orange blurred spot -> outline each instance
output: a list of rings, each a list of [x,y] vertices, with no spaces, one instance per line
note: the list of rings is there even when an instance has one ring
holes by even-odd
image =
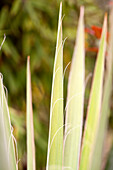
[[[98,40],[99,38],[100,40],[102,32],[102,28],[94,25],[93,24],[91,28],[85,28],[85,32],[90,34],[91,35],[95,36]],[[88,44],[85,43],[86,49],[85,47],[86,51],[93,52],[98,52],[98,47],[88,47]],[[108,42],[109,34],[109,33],[107,33],[107,40]]]
[[[97,54],[98,50],[98,47],[90,47],[86,48],[86,51],[91,52],[96,52]]]
[[[94,36],[95,34],[96,38],[100,39],[102,31],[102,28],[100,27],[94,26],[94,24],[91,28],[94,32]]]
[[[89,33],[89,34],[93,35],[98,39],[100,39],[101,38],[102,28],[94,25],[93,24],[91,28],[85,28],[85,32]],[[109,33],[107,33],[107,40],[108,42]]]

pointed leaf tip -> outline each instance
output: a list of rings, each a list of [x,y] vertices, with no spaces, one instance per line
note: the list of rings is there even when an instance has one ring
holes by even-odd
[[[62,8],[62,0],[60,3],[60,8]]]
[[[105,18],[107,21],[107,17],[108,15],[106,11],[104,19]]]
[[[59,16],[59,22],[62,18],[62,2],[60,3]],[[59,25],[60,25],[60,24],[59,23]]]
[[[28,56],[27,59],[30,60],[30,56]]]
[[[84,6],[81,6],[80,9],[80,17],[83,17],[84,15]]]
[[[106,25],[107,27],[107,16],[108,16],[106,11],[104,18],[104,20],[103,29]]]

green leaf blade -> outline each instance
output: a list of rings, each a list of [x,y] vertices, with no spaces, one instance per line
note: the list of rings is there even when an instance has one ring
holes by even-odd
[[[66,119],[65,124],[66,124],[65,128],[64,145],[64,167],[68,167],[68,168],[77,170],[79,165],[80,148],[82,132],[83,116],[84,96],[84,92],[85,84],[84,86],[85,67],[85,57],[84,38],[84,8],[82,7],[81,6],[79,23],[78,27],[77,38],[75,46],[74,51],[71,68],[69,78],[68,87],[68,91],[66,109]]]
[[[107,26],[107,17],[105,17],[104,21],[103,30],[101,38],[100,46],[95,68],[93,81],[90,96],[89,103],[87,112],[87,116],[86,121],[84,134],[82,147],[80,165],[80,170],[90,170],[92,162],[95,143],[98,127],[99,123],[101,107],[103,84],[104,66],[106,48],[106,44]]]
[[[54,66],[53,75],[52,89],[51,96],[51,100],[50,117],[49,133],[48,148],[47,161],[46,170],[61,170],[62,168],[62,164],[63,146],[63,53],[62,34],[62,2],[60,5],[59,18],[58,29],[57,38],[57,42],[56,49]]]
[[[30,66],[30,58],[28,55],[27,64],[27,169],[29,170],[33,169],[31,170],[35,170],[36,169],[35,165],[36,167],[35,162],[35,151],[34,136],[33,120],[33,115],[32,102],[32,98],[31,85],[31,81]]]
[[[103,145],[104,141],[105,133],[107,129],[108,122],[110,110],[110,100],[112,89],[113,70],[113,39],[113,24],[112,20],[113,16],[113,9],[112,7],[110,14],[110,19],[109,28],[110,26],[109,36],[108,53],[109,54],[105,57],[107,58],[106,63],[106,68],[105,81],[103,93],[103,99],[102,103],[101,116],[99,126],[99,128],[95,145],[96,146],[95,148],[94,155],[96,154],[97,156],[93,158],[92,166],[92,170],[99,170],[101,166],[102,154]]]

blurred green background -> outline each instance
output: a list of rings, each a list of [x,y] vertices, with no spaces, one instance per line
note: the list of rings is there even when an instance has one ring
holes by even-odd
[[[6,40],[2,47],[2,49],[0,52],[0,71],[3,75],[4,80],[4,84],[8,90],[8,101],[10,108],[11,118],[14,129],[14,134],[16,138],[18,147],[19,161],[19,170],[25,170],[26,168],[26,100],[26,59],[29,54],[31,58],[32,93],[33,98],[34,120],[35,137],[36,151],[36,158],[37,170],[45,170],[48,136],[49,111],[52,76],[53,65],[55,50],[55,46],[57,30],[58,12],[59,8],[60,0],[0,0],[0,42],[1,44],[5,32],[6,36]],[[64,69],[70,61],[72,56],[74,44],[76,36],[76,30],[78,21],[79,13],[79,9],[81,5],[85,5],[85,26],[90,27],[94,25],[101,27],[104,15],[105,10],[106,10],[105,6],[98,5],[92,0],[63,0],[63,35],[64,39],[67,37],[64,47]],[[96,53],[92,52],[86,52],[86,78],[89,73],[93,72],[94,65],[96,57]],[[86,46],[92,47],[97,45],[97,38],[86,34],[85,41]],[[86,111],[90,89],[91,79],[90,79],[87,86],[85,96],[85,111]],[[113,165],[113,150],[111,150],[108,162],[106,167]],[[67,82],[69,71],[69,66],[65,75],[65,80],[64,84],[65,90],[65,100],[66,98],[66,94]],[[111,114],[110,120],[110,130],[113,126],[113,114]],[[111,100],[111,113],[113,112],[113,103]],[[112,141],[110,147],[112,147]]]

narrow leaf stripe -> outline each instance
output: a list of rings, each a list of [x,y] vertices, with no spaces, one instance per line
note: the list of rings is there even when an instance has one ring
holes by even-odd
[[[33,115],[32,102],[32,98],[31,85],[31,81],[30,66],[30,58],[28,55],[27,62],[27,169],[29,170],[33,170],[37,169],[35,167],[35,151],[34,136],[33,120]]]

